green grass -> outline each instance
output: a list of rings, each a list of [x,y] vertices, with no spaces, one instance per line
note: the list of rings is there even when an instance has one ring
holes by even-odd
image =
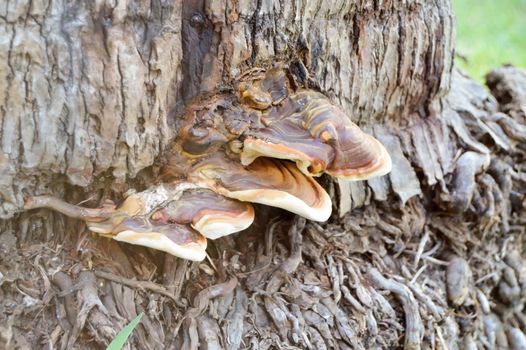
[[[121,350],[124,345],[134,329],[137,326],[141,319],[144,313],[140,313],[139,315],[120,331],[106,349],[107,350]]]
[[[482,83],[485,75],[491,70],[506,63],[510,63],[520,67],[526,67],[526,0],[453,0],[453,5],[457,21],[457,43],[456,47],[457,53],[466,58],[466,62],[457,56],[455,60],[456,65],[476,80]]]

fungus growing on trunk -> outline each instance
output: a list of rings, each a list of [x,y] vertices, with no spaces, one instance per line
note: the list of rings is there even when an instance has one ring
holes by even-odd
[[[244,167],[238,162],[217,156],[208,159],[194,167],[189,176],[189,180],[201,186],[208,188],[224,196],[242,201],[263,204],[284,209],[315,221],[325,221],[330,217],[332,206],[330,198],[326,192],[312,177],[303,175],[293,163],[269,158],[259,158],[247,167]]]
[[[160,222],[141,217],[131,217],[125,219],[113,229],[114,235],[109,236],[118,241],[139,245],[163,251],[175,256],[194,261],[202,261],[206,256],[206,252],[207,242],[206,238],[187,225]]]
[[[152,214],[152,220],[168,223],[189,224],[202,235],[210,239],[216,239],[220,237],[244,230],[250,226],[254,219],[254,211],[253,206],[249,203],[227,198],[206,189],[195,189],[183,193],[179,200],[170,202],[167,206]]]
[[[248,136],[244,141],[241,162],[245,165],[251,164],[255,159],[262,156],[290,160],[295,162],[300,170],[306,175],[317,176],[326,173],[332,176],[352,181],[362,180],[387,174],[391,169],[391,158],[383,145],[373,137],[365,133],[323,95],[313,91],[302,91],[291,96],[278,107],[268,113],[265,127],[247,131]]]
[[[59,199],[49,196],[39,196],[28,199],[25,205],[25,209],[48,208],[56,210],[68,216],[85,220],[90,230],[115,240],[160,250],[176,256],[190,260],[200,261],[204,259],[206,255],[207,242],[205,237],[188,225],[149,220],[146,211],[152,202],[160,199],[154,196],[144,196],[144,200],[140,195],[135,194],[127,198],[117,210],[114,205],[96,209],[86,208],[70,204]]]
[[[330,216],[332,208],[330,197],[314,178],[325,173],[334,177],[354,181],[387,174],[391,169],[391,159],[385,147],[373,137],[361,131],[343,112],[321,93],[304,88],[292,89],[284,70],[276,68],[266,72],[259,70],[244,75],[236,82],[237,92],[221,94],[188,106],[185,116],[179,120],[178,130],[159,184],[139,193],[131,194],[118,209],[111,205],[98,209],[81,208],[48,196],[29,198],[26,209],[46,207],[86,221],[91,230],[124,242],[151,247],[189,260],[202,260],[206,255],[206,238],[214,239],[246,229],[254,221],[254,210],[250,202],[281,208],[315,221],[326,221]]]

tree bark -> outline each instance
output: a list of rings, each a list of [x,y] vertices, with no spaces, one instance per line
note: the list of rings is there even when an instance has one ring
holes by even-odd
[[[104,347],[127,322],[140,312],[146,312],[131,341],[134,348],[352,348],[487,348],[524,346],[525,264],[522,245],[525,218],[522,207],[526,190],[525,72],[508,67],[487,77],[494,96],[453,69],[454,19],[450,2],[393,1],[199,1],[40,1],[9,1],[0,6],[0,174],[0,299],[0,346],[67,348]],[[151,185],[187,105],[232,89],[234,80],[249,69],[283,64],[344,108],[353,121],[373,134],[389,149],[393,162],[393,172],[382,178],[353,183],[324,181],[338,211],[323,225],[284,216],[260,206],[256,223],[245,232],[217,240],[209,248],[210,260],[197,264],[143,248],[123,245],[90,235],[84,225],[45,210],[23,212],[25,197],[47,193],[75,202],[86,200],[94,206],[109,198],[118,200],[130,188],[139,190]],[[36,320],[36,327],[27,328],[28,319]]]
[[[401,117],[426,108],[433,100],[444,95],[448,88],[452,63],[453,21],[449,4],[350,2],[325,3],[317,0],[303,4],[265,1],[243,3],[191,1],[181,3],[165,1],[141,2],[71,2],[6,2],[3,16],[0,73],[2,101],[0,138],[2,148],[0,217],[10,218],[22,208],[25,195],[46,192],[58,182],[85,187],[97,182],[130,183],[142,169],[151,166],[173,137],[172,124],[186,103],[196,96],[231,87],[232,80],[248,68],[300,61],[308,68],[320,89],[344,107],[356,122],[369,125],[389,121],[398,123]]]

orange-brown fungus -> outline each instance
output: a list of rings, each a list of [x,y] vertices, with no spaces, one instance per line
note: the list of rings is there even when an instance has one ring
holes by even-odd
[[[187,259],[202,260],[205,256],[206,240],[202,235],[212,239],[243,230],[253,222],[254,212],[251,202],[279,207],[313,220],[324,221],[330,217],[332,204],[328,195],[313,177],[324,173],[348,180],[361,180],[388,173],[391,168],[391,159],[384,146],[373,137],[361,131],[342,110],[320,93],[302,86],[305,80],[282,68],[274,68],[269,70],[255,69],[246,72],[234,82],[234,91],[196,100],[176,122],[177,134],[169,152],[158,184],[145,191],[129,196],[119,208],[109,206],[99,209],[80,208],[49,197],[37,197],[28,201],[28,208],[47,207],[86,221],[93,231],[108,235],[118,240],[162,250]]]
[[[214,239],[233,233],[244,230],[251,225],[254,219],[254,210],[252,204],[224,197],[210,190],[202,189],[197,189],[184,192],[182,196],[176,201],[171,202],[165,207],[156,212],[152,215],[152,219],[168,223],[191,224],[191,226],[207,238]]]
[[[242,166],[239,161],[227,159],[219,154],[217,154],[197,164],[190,172],[189,181],[210,189],[224,196],[244,201],[258,203],[278,207],[317,221],[326,221],[330,215],[332,206],[330,198],[323,188],[311,177],[305,175],[299,171],[293,163],[267,158],[259,158],[247,167]]]
[[[385,148],[373,137],[361,131],[338,107],[334,105],[323,95],[317,92],[303,90],[292,95],[277,107],[270,109],[265,118],[267,122],[265,127],[248,131],[241,157],[242,163],[246,165],[251,163],[256,158],[262,156],[286,159],[295,161],[299,169],[307,175],[318,176],[323,173],[349,180],[362,180],[376,176],[384,175],[391,170],[391,159]]]
[[[142,217],[131,217],[125,219],[113,229],[113,239],[132,244],[145,246],[166,252],[176,256],[195,261],[200,261],[204,259],[206,255],[207,240],[195,230],[187,225],[159,222]]]

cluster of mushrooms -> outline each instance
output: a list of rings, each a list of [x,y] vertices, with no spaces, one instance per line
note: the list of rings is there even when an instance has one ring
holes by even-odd
[[[325,173],[338,178],[354,181],[387,174],[391,169],[391,159],[383,145],[373,137],[361,131],[343,112],[322,94],[313,90],[297,87],[282,67],[265,70],[252,70],[236,82],[235,92],[220,94],[192,104],[176,125],[178,132],[157,185],[139,193],[130,194],[118,208],[112,203],[94,209],[75,206],[50,196],[39,196],[28,199],[26,209],[51,208],[71,217],[85,220],[90,230],[117,240],[160,250],[182,258],[201,262],[206,256],[207,238],[214,239],[247,229],[254,221],[254,209],[251,203],[258,203],[281,208],[315,221],[326,221],[331,214],[332,206],[330,197],[314,178]]]

